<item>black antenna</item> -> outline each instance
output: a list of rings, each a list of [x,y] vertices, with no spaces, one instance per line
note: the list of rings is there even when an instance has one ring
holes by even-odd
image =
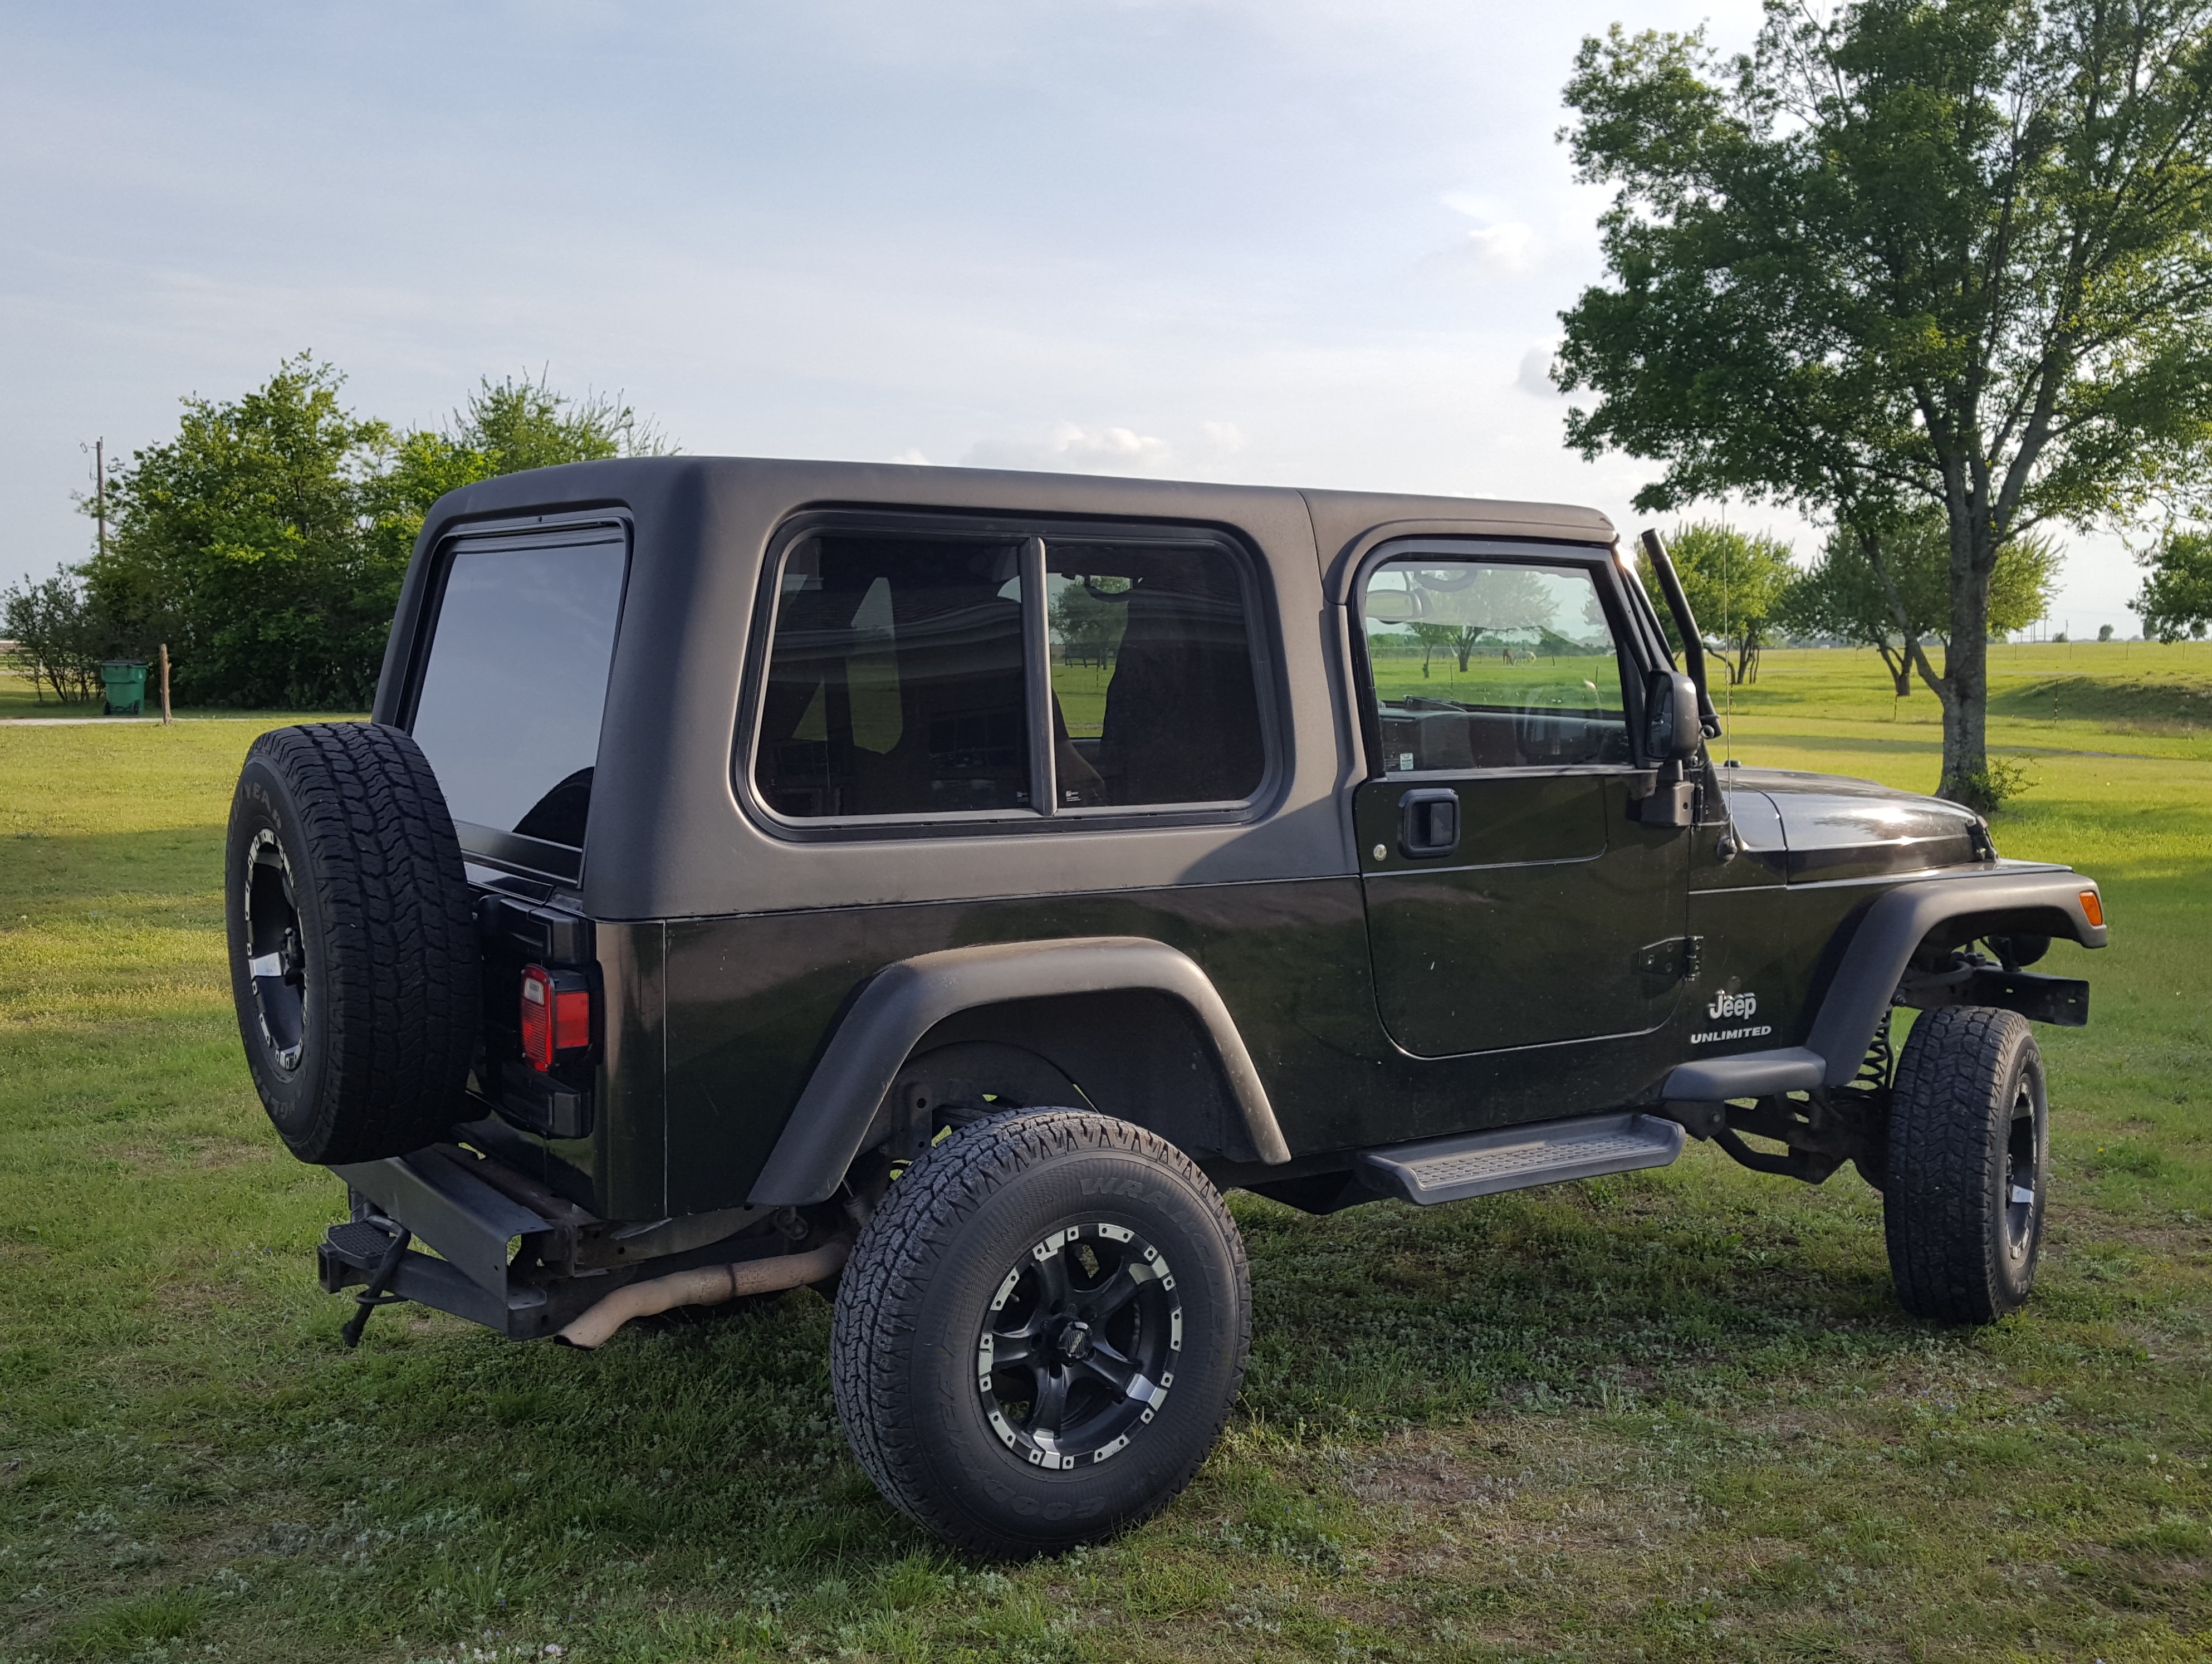
[[[1721,731],[1720,720],[1710,699],[1704,647],[1693,614],[1679,577],[1656,530],[1646,529],[1641,535],[1640,543],[1658,578],[1683,641],[1686,669],[1698,689],[1703,729],[1708,738],[1717,737]]]

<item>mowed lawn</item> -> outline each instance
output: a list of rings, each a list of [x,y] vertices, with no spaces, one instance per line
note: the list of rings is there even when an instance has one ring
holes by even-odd
[[[218,853],[230,782],[259,720],[0,729],[0,1659],[455,1660],[798,1657],[1058,1659],[2202,1659],[2212,1655],[2212,647],[2002,649],[1995,739],[2033,779],[1995,827],[2006,853],[2066,858],[2104,883],[2115,944],[2099,956],[2059,946],[2049,968],[2094,978],[2092,1027],[2040,1032],[2054,1083],[2055,1199],[2040,1289],[2021,1316],[1975,1333],[1908,1321],[1889,1294],[1877,1197],[1847,1169],[1818,1189],[1748,1174],[1699,1145],[1671,1169],[1423,1212],[1382,1204],[1322,1220],[1234,1198],[1251,1249],[1259,1337],[1238,1417],[1199,1482],[1160,1518],[1109,1546],[1055,1561],[992,1569],[953,1558],[878,1503],[844,1449],[824,1369],[829,1307],[806,1291],[709,1320],[629,1331],[597,1355],[509,1342],[411,1308],[379,1315],[357,1353],[337,1342],[349,1304],[315,1291],[310,1251],[342,1193],[280,1149],[246,1084],[223,973]],[[1870,654],[1769,653],[1757,687],[1735,692],[1729,746],[1740,759],[1932,786],[1941,737],[1930,695],[1894,701]]]

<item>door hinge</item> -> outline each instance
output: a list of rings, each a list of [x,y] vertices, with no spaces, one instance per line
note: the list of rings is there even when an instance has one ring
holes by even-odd
[[[1703,937],[1690,936],[1670,938],[1640,948],[1635,955],[1635,967],[1639,974],[1664,987],[1695,978],[1700,973]]]

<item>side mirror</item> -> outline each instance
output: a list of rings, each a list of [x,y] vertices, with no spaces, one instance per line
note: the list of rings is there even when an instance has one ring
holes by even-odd
[[[1697,686],[1690,675],[1673,670],[1655,670],[1648,674],[1645,687],[1646,726],[1644,750],[1648,762],[1688,761],[1696,756],[1704,739]]]

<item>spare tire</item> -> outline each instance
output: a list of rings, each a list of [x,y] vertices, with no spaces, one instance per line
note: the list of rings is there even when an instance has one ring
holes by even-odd
[[[453,822],[429,763],[410,737],[396,727],[335,722],[270,730],[252,745],[233,799],[226,850],[226,898],[233,993],[247,1060],[263,1104],[289,1149],[303,1161],[336,1165],[404,1154],[443,1139],[454,1120],[466,1118],[465,1084],[480,1027],[479,955],[471,895]]]

